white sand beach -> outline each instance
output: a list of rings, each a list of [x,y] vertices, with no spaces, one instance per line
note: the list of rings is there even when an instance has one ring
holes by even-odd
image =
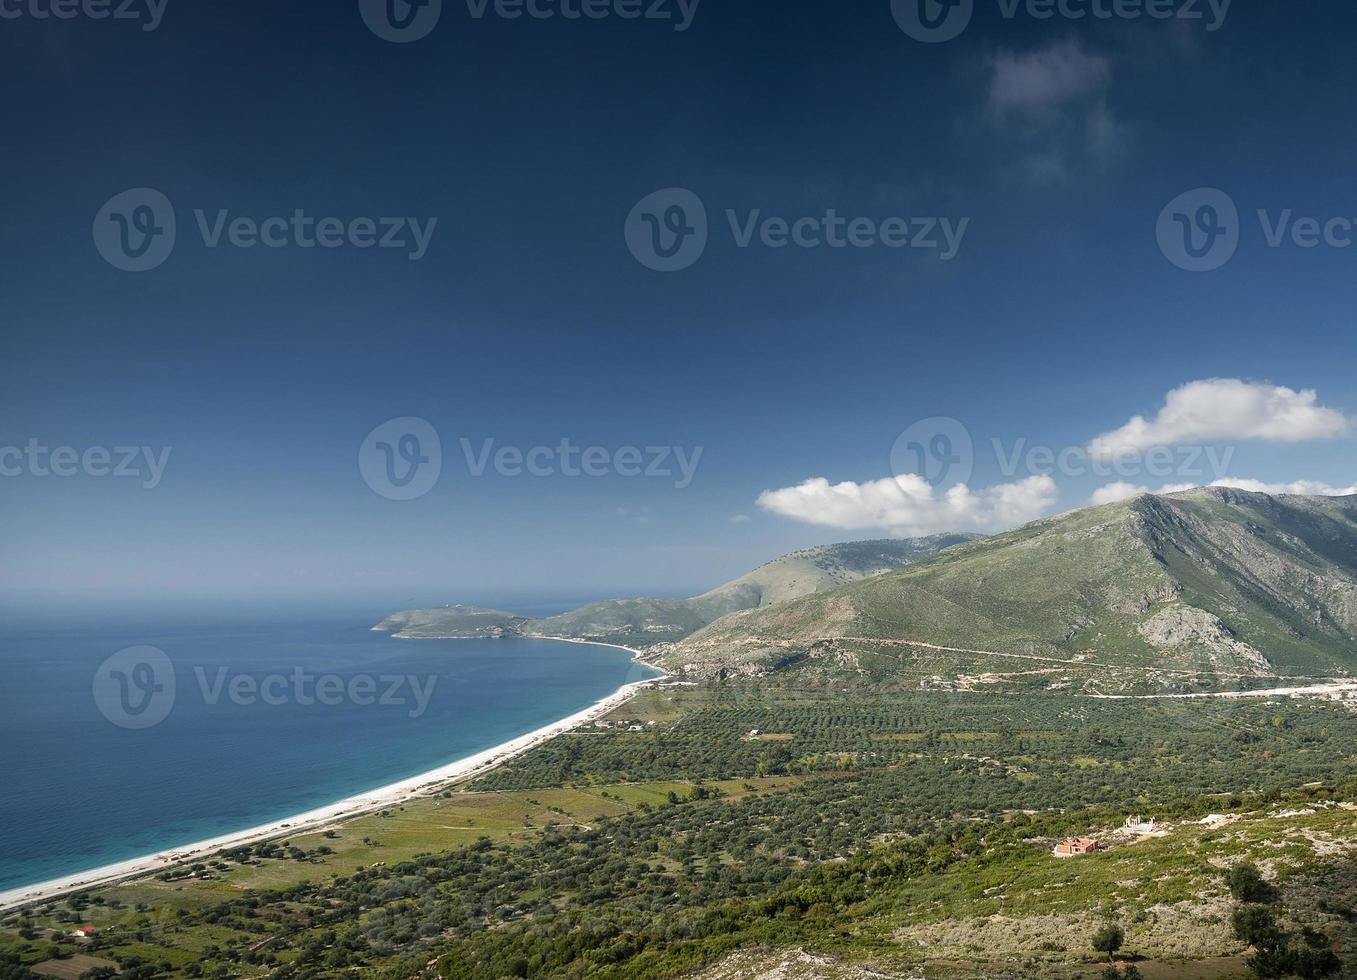
[[[489,749],[429,771],[328,805],[263,825],[107,865],[55,879],[0,892],[0,911],[50,898],[76,890],[155,873],[177,864],[211,856],[221,849],[317,830],[338,820],[378,810],[446,789],[450,785],[474,778],[560,734],[600,718],[624,704],[640,690],[666,679],[664,675],[628,683],[589,707],[567,717]],[[620,646],[638,659],[641,652]]]
[[[1357,680],[1335,679],[1320,684],[1248,690],[1168,694],[1128,695],[1093,694],[1089,697],[1110,700],[1166,700],[1313,697],[1340,699],[1357,695]]]

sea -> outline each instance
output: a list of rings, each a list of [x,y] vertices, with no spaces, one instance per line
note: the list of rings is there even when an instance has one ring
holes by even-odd
[[[433,769],[506,742],[588,707],[626,683],[656,675],[616,647],[536,639],[402,640],[369,629],[381,616],[337,612],[292,616],[275,611],[266,616],[159,617],[63,622],[21,617],[0,623],[0,890],[8,890],[286,818]]]

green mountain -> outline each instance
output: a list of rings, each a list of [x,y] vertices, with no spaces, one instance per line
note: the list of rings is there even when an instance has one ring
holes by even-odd
[[[701,595],[686,599],[658,598],[631,598],[600,601],[548,619],[532,620],[508,612],[464,606],[411,610],[395,614],[373,628],[409,638],[468,637],[527,634],[643,645],[678,640],[732,612],[768,606],[871,577],[934,554],[947,547],[975,539],[973,534],[951,534],[912,539],[853,542],[809,548],[778,558],[741,577]]]
[[[1150,495],[1039,521],[1004,534],[966,543],[887,574],[769,607],[736,612],[660,652],[655,660],[668,668],[707,677],[784,672],[833,682],[849,678],[969,688],[991,685],[1099,690],[1145,686],[1190,688],[1222,678],[1253,687],[1270,677],[1341,673],[1357,662],[1357,498],[1277,496],[1214,488],[1162,496]]]
[[[391,632],[402,638],[486,638],[520,634],[532,620],[511,612],[457,604],[437,608],[408,610],[393,614],[371,629],[375,631]]]
[[[947,547],[973,539],[973,535],[955,534],[912,539],[864,541],[814,547],[782,556],[741,577],[690,599],[649,598],[606,600],[534,624],[534,631],[549,636],[638,639],[650,643],[681,638],[732,612],[769,606],[874,576],[934,554]]]

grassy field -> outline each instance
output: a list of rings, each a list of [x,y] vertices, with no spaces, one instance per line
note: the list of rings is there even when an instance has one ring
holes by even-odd
[[[312,853],[323,845],[334,852],[304,860],[266,860],[255,863],[231,863],[228,871],[213,870],[211,880],[182,879],[168,882],[145,879],[96,891],[105,902],[118,902],[131,909],[140,903],[175,909],[199,909],[217,899],[253,889],[279,888],[336,877],[369,867],[400,864],[419,855],[444,851],[485,838],[498,842],[524,841],[555,825],[587,830],[602,817],[617,817],[645,804],[656,806],[666,803],[671,792],[686,795],[694,788],[691,781],[671,780],[642,783],[595,786],[584,788],[560,787],[528,791],[450,792],[338,823],[332,828],[283,839],[282,843]],[[801,776],[709,781],[704,785],[730,799],[738,799],[751,792],[773,792],[795,787]]]
[[[204,862],[199,874],[95,890],[0,920],[0,952],[31,966],[62,952],[114,958],[133,976],[335,977],[362,974],[404,980],[436,960],[447,977],[666,977],[745,969],[733,950],[767,946],[765,959],[834,976],[1025,977],[1094,977],[1091,937],[1109,919],[1126,929],[1126,952],[1151,979],[1200,980],[1239,973],[1245,948],[1232,936],[1225,870],[1247,857],[1281,888],[1288,927],[1319,930],[1357,965],[1355,862],[1357,717],[1330,702],[1213,702],[1201,705],[1100,701],[1049,694],[1017,697],[751,690],[726,686],[648,691],[608,719],[623,724],[563,736],[466,787]],[[1131,842],[1116,831],[1129,812],[1160,818],[1163,836]],[[1049,854],[1058,838],[1097,836],[1105,850],[1065,861]],[[52,942],[48,930],[67,930],[89,922],[102,930],[90,943]],[[1209,826],[1197,822],[1213,812],[1227,818]]]

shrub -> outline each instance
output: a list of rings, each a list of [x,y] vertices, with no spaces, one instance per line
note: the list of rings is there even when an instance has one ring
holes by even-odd
[[[1271,909],[1261,905],[1244,905],[1235,909],[1232,915],[1232,923],[1234,934],[1239,940],[1261,951],[1274,950],[1283,944],[1284,936]]]
[[[1253,863],[1243,862],[1231,869],[1227,877],[1227,881],[1232,895],[1238,901],[1249,903],[1267,903],[1275,900],[1275,890],[1263,878],[1258,868]]]
[[[1125,937],[1123,929],[1119,925],[1108,923],[1099,929],[1092,939],[1092,948],[1098,952],[1107,953],[1110,962],[1114,957],[1115,953],[1123,946]]]

